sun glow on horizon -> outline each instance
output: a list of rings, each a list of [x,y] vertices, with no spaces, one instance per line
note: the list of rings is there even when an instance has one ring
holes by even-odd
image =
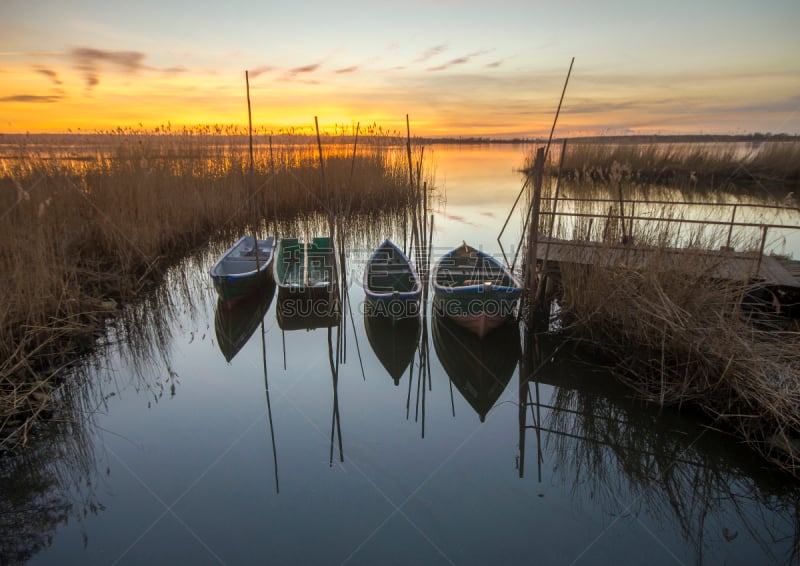
[[[449,4],[411,5],[407,13],[390,13],[379,3],[354,3],[368,24],[355,28],[341,7],[321,5],[317,14],[327,25],[296,41],[308,14],[298,6],[241,3],[238,10],[207,5],[182,13],[150,0],[112,9],[95,0],[78,9],[50,0],[32,4],[10,0],[0,11],[0,133],[109,130],[124,127],[193,126],[201,124],[247,124],[245,69],[249,69],[253,124],[269,130],[305,129],[317,115],[323,131],[357,123],[380,126],[384,131],[405,133],[405,115],[410,117],[412,134],[424,137],[532,138],[549,135],[572,56],[575,62],[557,124],[557,135],[787,132],[799,135],[800,127],[800,38],[789,23],[800,19],[800,4],[779,0],[727,10],[680,0],[668,10],[660,7],[657,22],[647,10],[631,10],[624,34],[611,6],[506,2],[485,9],[479,3],[455,14]],[[244,21],[232,17],[235,12],[249,14]],[[414,41],[408,41],[408,29],[414,29]]]

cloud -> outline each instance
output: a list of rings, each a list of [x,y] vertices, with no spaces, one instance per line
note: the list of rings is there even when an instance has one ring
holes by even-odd
[[[87,89],[91,89],[99,83],[99,68],[101,64],[108,64],[126,73],[134,73],[147,68],[143,63],[145,57],[144,53],[133,51],[112,51],[86,47],[78,47],[70,50],[69,55],[77,67],[83,74]]]
[[[423,54],[413,61],[415,63],[419,63],[424,62],[441,53],[447,50],[448,46],[443,44],[427,49]]]
[[[188,72],[188,69],[184,67],[168,67],[166,68],[160,69],[161,72],[168,75],[175,75],[183,73]]]
[[[248,75],[252,78],[257,77],[262,74],[271,72],[275,70],[275,68],[270,66],[260,66],[248,71]]]
[[[468,62],[472,59],[476,57],[486,53],[486,51],[477,51],[469,54],[465,56],[459,57],[437,66],[428,68],[427,71],[440,71],[445,70],[451,67],[464,64]]]
[[[57,73],[51,69],[42,67],[40,67],[35,69],[35,73],[36,72],[43,75],[51,80],[54,84],[59,85],[63,84],[59,77]]]
[[[350,74],[355,72],[358,71],[359,67],[357,66],[350,66],[344,68],[338,69],[333,72],[336,74]]]
[[[311,73],[316,71],[320,68],[320,64],[316,63],[298,67],[286,70],[286,74],[293,77],[302,74],[306,74]]]
[[[23,94],[21,95],[14,95],[0,98],[0,102],[23,102],[46,103],[51,103],[60,101],[63,97],[60,95],[35,95]]]

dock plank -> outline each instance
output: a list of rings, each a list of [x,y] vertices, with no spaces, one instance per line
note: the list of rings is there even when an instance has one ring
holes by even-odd
[[[800,288],[800,262],[765,254],[759,265],[758,254],[750,252],[739,252],[727,250],[665,249],[605,244],[594,242],[545,239],[539,241],[537,248],[537,259],[543,261],[583,265],[622,266],[632,269],[641,269],[654,266],[663,270],[685,270],[690,267],[694,273],[706,275],[710,278],[736,281],[761,280],[764,285]]]

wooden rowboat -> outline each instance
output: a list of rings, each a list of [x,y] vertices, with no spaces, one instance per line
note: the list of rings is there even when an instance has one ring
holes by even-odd
[[[263,240],[257,240],[257,247],[253,236],[243,236],[236,243],[223,253],[209,271],[211,277],[220,299],[224,303],[229,306],[246,296],[256,292],[271,277],[275,240],[272,236]]]
[[[493,257],[464,243],[441,257],[435,265],[432,274],[434,293],[434,310],[448,317],[481,337],[485,336],[515,314],[522,287],[512,273]]]
[[[333,288],[335,283],[333,246],[330,237],[316,237],[310,242],[302,242],[296,238],[282,238],[278,246],[275,263],[275,277],[279,290],[283,289],[298,293],[305,293],[326,292]]]
[[[277,249],[275,264],[275,275],[278,291],[276,314],[279,327],[283,330],[330,328],[338,325],[341,317],[336,277],[334,252],[330,237],[315,237],[309,242],[303,242],[295,238],[282,238]]]
[[[368,261],[363,276],[363,286],[366,299],[365,314],[386,316],[395,319],[419,316],[419,303],[422,292],[422,283],[410,260],[397,245],[387,239],[375,249]]]

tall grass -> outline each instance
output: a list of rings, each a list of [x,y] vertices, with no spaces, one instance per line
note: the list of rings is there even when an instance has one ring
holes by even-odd
[[[159,281],[167,267],[186,253],[216,237],[238,235],[245,231],[273,232],[279,220],[314,211],[332,211],[335,199],[347,202],[347,211],[377,212],[403,208],[411,195],[405,151],[385,135],[361,138],[354,157],[350,139],[325,139],[324,154],[325,184],[315,143],[283,139],[274,141],[263,136],[257,140],[252,173],[246,139],[240,132],[201,129],[178,132],[121,130],[97,136],[58,136],[24,138],[4,147],[0,159],[0,281],[6,297],[0,308],[0,431],[41,410],[35,395],[46,391],[63,366],[70,363],[76,352],[89,348],[108,314]]]
[[[701,191],[722,191],[733,193],[755,191],[762,195],[782,199],[800,187],[800,142],[783,140],[762,142],[755,144],[751,142],[637,143],[614,142],[604,143],[572,141],[567,145],[562,171],[562,178],[590,182],[587,187],[612,181],[615,174],[621,175],[624,180],[640,184],[665,184],[673,188]],[[559,150],[551,152],[550,172],[555,175],[560,159]],[[792,203],[797,206],[796,198]]]
[[[606,243],[595,249],[595,262],[589,265],[561,260],[560,269],[560,306],[564,331],[587,345],[604,360],[611,363],[618,377],[646,400],[662,405],[701,411],[712,418],[712,426],[731,433],[795,476],[800,478],[800,328],[795,321],[785,319],[749,301],[757,289],[744,277],[737,281],[719,278],[727,254],[710,252],[731,243],[739,249],[757,249],[757,241],[744,238],[728,243],[726,230],[701,225],[689,230],[673,222],[637,224],[632,246],[620,246],[619,221],[615,214],[597,219],[591,227],[585,217],[566,227],[573,232],[556,235],[577,240],[590,239]],[[670,218],[670,210],[662,210],[662,217]]]

